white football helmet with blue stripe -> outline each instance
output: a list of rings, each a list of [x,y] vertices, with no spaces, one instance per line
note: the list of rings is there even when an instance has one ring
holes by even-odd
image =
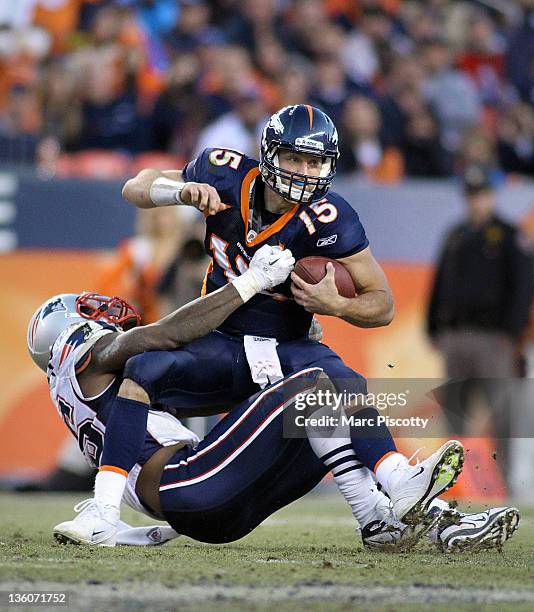
[[[77,311],[76,301],[80,294],[60,294],[49,299],[38,308],[30,320],[27,331],[27,343],[30,354],[33,360],[39,368],[46,372],[52,346],[59,335],[68,327],[73,324],[86,321],[82,314]]]
[[[119,297],[109,297],[87,292],[80,294],[60,294],[49,299],[40,306],[30,320],[27,332],[27,343],[30,354],[33,360],[39,368],[46,372],[52,346],[60,334],[68,327],[74,324],[88,320],[99,321],[112,326],[119,331],[125,330],[140,324],[140,316],[132,306]]]

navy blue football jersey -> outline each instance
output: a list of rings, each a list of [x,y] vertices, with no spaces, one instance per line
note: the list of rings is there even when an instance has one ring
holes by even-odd
[[[212,259],[204,282],[203,293],[209,293],[221,287],[245,271],[256,250],[265,244],[278,245],[291,250],[296,260],[309,256],[322,256],[337,259],[347,257],[365,249],[369,244],[363,227],[355,210],[338,194],[330,191],[322,201],[310,204],[296,204],[284,214],[277,215],[263,209],[257,221],[258,202],[262,201],[263,189],[267,188],[261,179],[258,161],[233,150],[223,149],[205,149],[199,157],[187,164],[183,171],[184,180],[209,184],[216,188],[227,209],[206,218],[205,249]],[[307,336],[312,316],[292,299],[288,281],[274,290],[257,295],[231,315],[221,327],[221,331],[235,335],[251,334],[277,338],[280,342]]]

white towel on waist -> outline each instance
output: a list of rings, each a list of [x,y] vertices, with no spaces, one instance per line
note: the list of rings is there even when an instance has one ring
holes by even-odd
[[[268,338],[257,336],[244,336],[244,343],[245,353],[251,372],[252,380],[259,385],[262,389],[268,385],[282,379],[283,375],[278,355],[276,349],[278,342],[273,338]]]

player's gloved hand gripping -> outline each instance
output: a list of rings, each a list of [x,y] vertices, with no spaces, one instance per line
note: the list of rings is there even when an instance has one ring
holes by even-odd
[[[244,273],[231,282],[239,293],[245,302],[258,292],[268,289],[271,289],[284,282],[294,267],[295,263],[294,257],[289,249],[283,249],[278,246],[263,245],[254,255],[249,265],[249,269]]]

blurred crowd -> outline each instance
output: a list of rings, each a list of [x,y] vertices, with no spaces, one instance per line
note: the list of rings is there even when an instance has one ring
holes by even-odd
[[[92,0],[0,0],[0,163],[34,163],[44,175],[93,172],[94,151],[100,151],[105,173],[121,174],[130,170],[133,157],[146,164],[152,155],[162,164],[178,165],[206,146],[229,146],[257,156],[259,132],[270,113],[285,105],[307,101],[324,109],[338,125],[341,139],[340,172],[358,171],[377,181],[394,181],[404,177],[442,177],[461,173],[466,165],[477,162],[493,168],[497,178],[503,174],[534,175],[534,0]]]

